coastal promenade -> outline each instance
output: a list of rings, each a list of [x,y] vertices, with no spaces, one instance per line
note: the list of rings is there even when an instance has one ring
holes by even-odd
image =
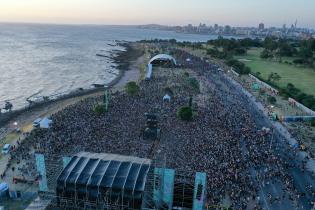
[[[98,89],[84,95],[75,96],[68,98],[55,101],[48,102],[45,106],[37,107],[31,109],[22,113],[15,117],[9,120],[2,128],[3,131],[0,135],[0,139],[5,139],[9,135],[13,133],[15,134],[15,138],[10,141],[11,146],[15,146],[16,148],[19,146],[18,141],[21,142],[25,139],[25,133],[31,132],[33,128],[32,124],[35,119],[40,118],[50,117],[51,115],[60,111],[67,107],[77,103],[87,98],[102,96],[104,93],[104,89]],[[128,70],[122,72],[120,77],[119,77],[113,82],[111,82],[111,91],[114,92],[118,91],[122,91],[125,86],[128,82],[133,81],[138,82],[140,75],[139,65],[143,63],[144,59],[143,55],[131,62]],[[3,174],[9,161],[9,155],[0,155],[0,174]],[[18,127],[21,131],[19,134],[15,131]],[[17,125],[14,124],[17,123]]]

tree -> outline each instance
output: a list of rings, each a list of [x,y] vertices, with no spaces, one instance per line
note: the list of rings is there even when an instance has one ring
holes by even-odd
[[[313,53],[311,49],[309,48],[302,47],[300,50],[298,55],[302,58],[304,59],[308,59],[313,57]]]
[[[296,100],[300,102],[301,101],[308,96],[307,95],[306,93],[299,93],[295,98]]]
[[[274,72],[270,73],[267,80],[270,82],[276,82],[280,80],[281,78],[281,76],[277,73],[272,73]]]
[[[248,74],[252,71],[251,70],[248,66],[245,66],[245,64],[235,59],[231,59],[227,61],[226,64],[234,68],[234,70],[238,73],[244,75],[244,74]]]
[[[294,59],[293,62],[296,67],[296,65],[300,65],[304,64],[304,60],[300,58],[296,59]]]
[[[315,39],[314,38],[309,40],[311,42],[310,46],[311,46],[312,51],[315,51]]]
[[[175,39],[171,39],[168,41],[172,44],[176,44],[177,42],[177,40]]]
[[[297,51],[295,47],[288,43],[288,41],[284,39],[281,39],[279,42],[278,51],[279,49],[279,54],[281,57],[286,56],[291,57],[297,53]]]
[[[301,102],[303,102],[301,103],[307,107],[312,108],[315,103],[315,99],[313,95],[308,95],[304,97]]]
[[[242,70],[241,70],[240,74],[244,75],[252,73],[251,72],[251,68],[247,66],[244,66],[246,67]]]
[[[219,51],[216,47],[214,48],[212,48],[207,50],[207,54],[211,56],[212,57],[220,59],[225,59],[231,56],[227,51],[222,51],[224,52]]]
[[[300,49],[300,50],[298,54],[301,59],[303,60],[304,64],[307,64],[312,65],[314,60],[313,56],[313,52],[312,52],[311,48],[303,47],[301,48]]]
[[[235,49],[240,47],[240,45],[238,41],[234,39],[223,39],[223,43],[222,48],[223,46],[224,51],[233,51]]]
[[[266,90],[264,89],[260,89],[259,92],[260,95],[265,95],[266,94]]]
[[[273,58],[274,57],[272,52],[269,50],[265,49],[261,52],[260,56],[262,59],[266,59]]]
[[[203,47],[202,43],[200,42],[196,42],[198,43],[193,43],[192,46],[193,49],[202,49]]]
[[[189,78],[189,81],[190,85],[195,91],[200,92],[200,86],[199,81],[195,78]]]
[[[105,109],[104,105],[100,104],[99,104],[95,106],[93,110],[97,115],[101,115],[101,114],[105,113]]]
[[[246,48],[253,47],[261,47],[262,45],[261,41],[258,39],[244,38],[246,39],[243,39],[239,40],[241,46]]]
[[[280,49],[277,49],[275,52],[275,57],[278,58],[278,62],[280,62],[281,64],[282,60],[282,56],[280,52]]]
[[[247,52],[245,48],[235,48],[234,50],[234,54],[237,55],[245,55]]]
[[[278,44],[274,38],[272,37],[266,37],[263,43],[264,48],[272,52],[278,48]]]
[[[170,95],[173,95],[174,94],[171,88],[170,87],[166,87],[165,89],[164,87],[164,92]]]
[[[276,99],[276,98],[272,96],[268,96],[267,100],[268,100],[269,103],[274,104],[275,104],[277,100]]]
[[[140,87],[135,83],[137,82],[128,82],[125,87],[126,92],[131,95],[135,95],[138,94],[139,90],[140,92]]]
[[[177,114],[180,119],[184,121],[191,121],[193,116],[192,108],[188,106],[183,106],[185,107],[181,107],[178,111]]]
[[[288,83],[286,89],[287,87],[287,91],[290,95],[294,96],[297,96],[300,92],[300,90],[295,87],[292,83]]]

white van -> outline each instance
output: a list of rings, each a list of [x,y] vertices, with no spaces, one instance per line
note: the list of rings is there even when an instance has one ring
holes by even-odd
[[[42,119],[40,118],[36,119],[33,123],[33,127],[39,127],[40,125],[40,123]]]
[[[10,152],[11,146],[10,144],[5,144],[2,149],[2,154],[8,154]]]

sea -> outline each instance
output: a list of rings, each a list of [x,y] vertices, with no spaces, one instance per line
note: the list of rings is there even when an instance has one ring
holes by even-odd
[[[117,75],[118,71],[114,62],[108,57],[120,50],[124,50],[121,46],[117,45],[117,41],[135,41],[147,39],[175,39],[179,41],[205,41],[218,38],[217,36],[192,34],[186,34],[167,31],[140,29],[135,26],[111,26],[89,25],[60,25],[0,23],[0,108],[3,108],[6,101],[13,103],[13,109],[19,109],[28,105],[27,99],[36,101],[45,96],[63,95],[80,88],[86,89],[91,88],[91,84],[106,84],[113,80]],[[102,53],[105,57],[95,56]]]

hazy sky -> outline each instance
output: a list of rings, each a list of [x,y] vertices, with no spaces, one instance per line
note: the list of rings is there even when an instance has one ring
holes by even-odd
[[[0,0],[0,22],[33,22],[50,23],[115,24],[138,24],[155,23],[173,25],[181,25],[189,23],[196,24],[202,22],[208,24],[229,24],[235,26],[257,26],[259,22],[264,22],[266,26],[280,26],[285,23],[290,26],[298,18],[298,25],[315,28],[315,0],[153,0],[51,0]]]

